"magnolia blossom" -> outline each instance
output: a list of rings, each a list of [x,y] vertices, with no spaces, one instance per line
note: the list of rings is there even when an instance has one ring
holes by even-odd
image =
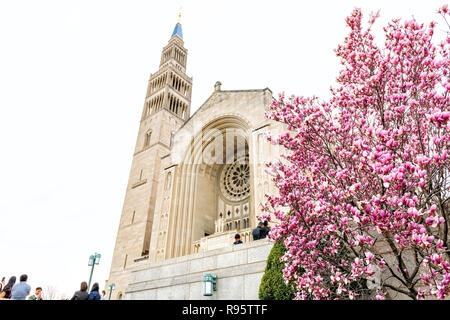
[[[287,151],[280,161],[267,164],[273,173],[279,194],[268,196],[264,217],[270,220],[271,212],[279,223],[273,227],[270,237],[275,240],[283,239],[287,249],[283,274],[286,281],[294,282],[297,288],[296,299],[355,299],[362,298],[385,299],[401,293],[413,299],[424,299],[431,296],[441,299],[450,296],[449,231],[450,159],[449,155],[450,133],[450,37],[438,45],[432,41],[436,22],[425,25],[413,20],[393,20],[384,28],[385,40],[382,48],[375,43],[371,30],[379,14],[370,16],[368,27],[363,27],[362,12],[357,9],[345,20],[350,30],[342,45],[337,46],[336,53],[341,62],[342,68],[337,79],[337,86],[331,89],[332,97],[327,101],[321,101],[316,97],[281,96],[269,106],[266,117],[286,124],[287,131],[278,136],[267,136],[270,142],[284,147]],[[375,293],[365,283],[374,277],[381,284]],[[450,12],[445,5],[438,12],[446,18]]]

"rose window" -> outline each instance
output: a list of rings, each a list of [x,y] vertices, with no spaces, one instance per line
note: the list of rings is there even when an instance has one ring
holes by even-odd
[[[220,186],[222,193],[228,200],[235,201],[239,201],[244,199],[248,197],[250,193],[250,168],[248,162],[248,157],[246,157],[244,162],[243,160],[234,162],[233,164],[225,165],[222,171],[220,179]]]

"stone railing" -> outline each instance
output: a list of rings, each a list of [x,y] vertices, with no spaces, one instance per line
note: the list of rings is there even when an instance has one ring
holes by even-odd
[[[215,221],[215,233],[221,233],[236,230],[245,230],[250,224],[250,219],[247,215],[239,218],[231,218],[227,219],[223,218],[220,218]]]
[[[252,229],[250,228],[240,230],[232,230],[232,231],[216,233],[198,240],[193,243],[193,253],[197,253],[202,252],[213,250],[226,247],[232,245],[235,241],[234,237],[236,234],[240,234],[243,243],[248,243],[253,241],[252,234]]]

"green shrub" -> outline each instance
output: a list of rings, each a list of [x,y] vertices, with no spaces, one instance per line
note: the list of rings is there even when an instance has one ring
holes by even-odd
[[[282,270],[284,269],[285,263],[280,261],[280,258],[286,253],[286,248],[282,239],[275,243],[268,257],[264,275],[263,275],[259,289],[259,300],[292,300],[294,297],[295,289],[293,284],[286,284],[283,277]]]

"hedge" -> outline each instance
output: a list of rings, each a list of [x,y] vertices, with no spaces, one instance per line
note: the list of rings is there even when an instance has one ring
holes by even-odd
[[[293,300],[295,295],[295,290],[293,284],[286,284],[283,277],[282,271],[284,268],[285,263],[280,261],[280,258],[286,253],[286,248],[282,239],[275,243],[268,257],[264,275],[263,275],[259,289],[259,300]]]

